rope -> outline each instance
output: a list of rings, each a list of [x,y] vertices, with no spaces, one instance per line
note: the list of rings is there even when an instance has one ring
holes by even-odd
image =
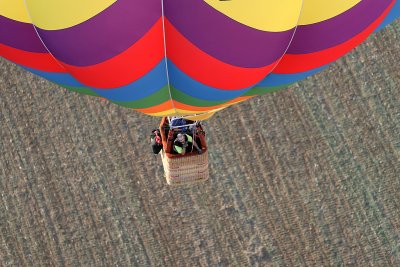
[[[168,90],[171,103],[174,110],[175,114],[178,114],[173,100],[172,95],[170,83],[168,65],[167,56],[166,37],[165,25],[164,12],[164,0],[161,0],[162,16],[163,37],[164,47],[164,54],[165,62],[166,74]]]

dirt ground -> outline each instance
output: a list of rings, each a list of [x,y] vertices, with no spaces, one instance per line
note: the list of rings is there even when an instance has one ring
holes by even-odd
[[[166,185],[160,158],[152,154],[148,142],[149,131],[158,125],[159,119],[143,115],[91,97],[69,92],[29,73],[2,59],[0,64],[0,266],[400,266],[400,64],[400,22],[371,37],[360,47],[324,71],[285,90],[253,99],[222,111],[206,122],[210,152],[210,181],[192,186],[172,187]]]

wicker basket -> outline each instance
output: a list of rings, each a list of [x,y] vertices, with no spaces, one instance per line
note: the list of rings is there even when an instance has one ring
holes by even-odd
[[[209,176],[208,165],[208,151],[206,150],[201,155],[196,154],[190,155],[183,157],[179,157],[169,158],[163,150],[161,154],[166,179],[168,184],[173,185],[179,185],[203,181],[207,180]]]

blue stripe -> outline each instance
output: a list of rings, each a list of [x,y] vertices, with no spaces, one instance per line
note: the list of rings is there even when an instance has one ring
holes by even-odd
[[[146,97],[158,91],[167,85],[167,80],[165,66],[165,62],[163,59],[158,65],[144,76],[132,83],[118,88],[103,90],[93,88],[93,91],[100,95],[100,96],[108,99],[112,101],[126,102],[138,100]]]
[[[29,68],[23,67],[27,70],[37,75],[45,78],[55,83],[68,86],[89,88],[102,97],[112,101],[125,102],[133,101],[148,97],[164,87],[167,83],[165,68],[165,60],[163,59],[157,66],[143,77],[128,85],[111,89],[98,89],[86,86],[81,83],[68,73],[63,73],[45,72]],[[242,95],[244,93],[250,89],[250,87],[239,90],[222,90],[205,85],[191,78],[180,70],[168,59],[168,66],[171,85],[176,89],[192,97],[204,100],[213,101],[228,101]]]
[[[19,65],[20,67],[29,71],[52,82],[62,85],[77,87],[84,87],[84,85],[83,85],[72,76],[68,73],[50,72],[46,72],[26,67]]]
[[[176,89],[192,97],[203,100],[214,101],[227,101],[235,98],[243,94],[248,91],[251,87],[246,88],[239,90],[223,90],[211,87],[203,84],[191,78],[180,70],[177,66],[173,64],[169,59],[168,62],[168,70],[169,72],[171,85]]]
[[[99,95],[112,101],[120,101],[125,102],[137,100],[144,98],[156,92],[165,86],[167,83],[165,68],[165,62],[163,59],[159,64],[144,76],[128,85],[112,89],[98,89],[86,86],[81,83],[68,73],[45,72],[21,66],[23,68],[35,74],[60,85],[76,87],[82,87],[90,89]]]
[[[271,87],[287,85],[294,83],[318,72],[326,68],[329,65],[324,65],[324,66],[305,72],[290,74],[275,74],[273,73],[269,75],[259,83],[258,82],[257,86],[262,87]]]
[[[378,31],[382,29],[386,26],[391,23],[395,20],[399,18],[400,18],[400,1],[398,0],[396,2],[389,13],[384,20],[380,25],[375,31]]]

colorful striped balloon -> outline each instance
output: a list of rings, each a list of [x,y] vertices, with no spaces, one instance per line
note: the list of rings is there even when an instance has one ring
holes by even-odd
[[[105,98],[116,104],[155,116],[202,114],[204,119],[219,110],[257,95],[278,90],[319,71],[357,46],[379,27],[386,25],[400,16],[400,0],[349,0],[343,1],[321,0],[170,0],[67,0],[2,0],[0,4],[0,55],[34,73],[73,91]]]

